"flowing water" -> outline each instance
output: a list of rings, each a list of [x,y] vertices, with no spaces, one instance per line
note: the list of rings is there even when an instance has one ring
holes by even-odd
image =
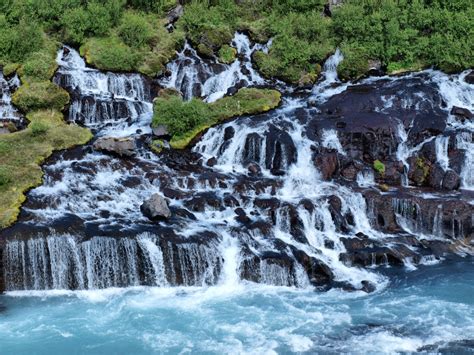
[[[12,292],[0,297],[0,302],[4,309],[0,314],[0,332],[2,353],[43,354],[62,353],[70,351],[89,354],[207,353],[211,354],[316,352],[321,353],[384,353],[425,351],[429,353],[471,353],[474,342],[474,302],[472,295],[474,263],[455,262],[442,265],[426,266],[410,273],[390,275],[391,283],[387,289],[373,294],[343,292],[335,290],[324,293],[285,287],[259,286],[255,284],[218,286],[207,288],[135,288],[77,292],[59,291],[30,291]]]
[[[233,42],[238,58],[230,65],[202,59],[188,43],[168,67],[168,73],[157,82],[135,74],[106,73],[90,68],[73,48],[65,47],[57,53],[59,68],[53,80],[72,94],[67,120],[90,127],[97,137],[133,137],[136,155],[126,159],[95,150],[92,144],[56,154],[44,167],[44,183],[30,192],[17,225],[4,232],[3,265],[7,294],[0,297],[0,339],[1,349],[7,352],[62,352],[67,348],[96,353],[204,352],[209,353],[278,352],[405,351],[470,348],[474,339],[464,334],[474,331],[472,293],[472,246],[466,242],[472,230],[473,148],[473,125],[450,114],[453,105],[473,110],[474,89],[463,81],[466,73],[450,76],[433,70],[399,77],[367,78],[356,84],[339,82],[335,69],[343,58],[339,50],[325,62],[321,80],[310,90],[298,91],[274,82],[283,93],[281,106],[268,113],[236,119],[209,129],[190,152],[152,154],[146,147],[149,140],[153,96],[157,84],[181,91],[185,99],[200,97],[210,103],[243,87],[271,84],[252,68],[251,55],[256,50],[268,51],[268,45],[253,45],[245,35],[236,33]],[[358,156],[357,134],[366,135],[367,125],[384,121],[390,134],[376,138],[388,143],[380,149],[402,164],[398,188],[380,193],[372,166],[366,166],[349,179],[328,179],[327,165],[318,165],[318,156],[337,157],[337,165]],[[410,159],[427,150],[431,144],[435,161],[444,174],[457,168],[461,181],[461,191],[446,192],[418,189],[409,182]],[[167,197],[172,217],[166,222],[151,222],[140,212],[140,205],[155,192]],[[337,102],[350,102],[360,110],[362,125],[340,121],[345,107]],[[447,127],[428,136],[423,121],[434,116]],[[464,257],[462,261],[445,261],[449,253]],[[386,134],[383,129],[374,128],[369,134]]]

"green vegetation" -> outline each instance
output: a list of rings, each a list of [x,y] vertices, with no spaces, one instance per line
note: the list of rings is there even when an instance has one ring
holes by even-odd
[[[474,44],[472,40],[474,33],[474,2],[467,0],[446,1],[440,0],[387,0],[383,1],[373,0],[360,1],[356,0],[346,0],[344,5],[338,8],[334,13],[332,26],[338,43],[343,43],[343,51],[351,63],[356,63],[364,57],[376,59],[380,59],[389,72],[398,72],[406,70],[415,70],[428,66],[433,65],[447,72],[458,71],[474,66]],[[348,71],[349,63],[338,69],[346,77],[353,77],[363,74],[365,69],[359,62],[357,71],[352,73]]]
[[[385,172],[385,165],[379,160],[375,160],[373,164],[374,169],[375,169],[378,174],[383,175]]]
[[[220,99],[213,103],[208,104],[199,99],[193,99],[187,102],[177,95],[167,95],[160,97],[155,101],[154,108],[153,126],[165,125],[172,136],[170,143],[171,147],[178,149],[183,149],[198,135],[208,128],[224,120],[237,116],[248,114],[254,114],[267,111],[278,106],[281,94],[277,90],[261,89],[251,89],[245,88],[238,91],[236,95]]]
[[[75,125],[69,125],[64,122],[61,112],[53,110],[43,110],[30,113],[26,116],[30,122],[28,129],[9,134],[0,135],[0,159],[2,163],[0,171],[0,228],[5,227],[14,222],[19,212],[19,207],[25,198],[24,194],[29,189],[41,183],[42,173],[40,165],[55,150],[65,149],[75,145],[84,144],[92,137],[88,130]]]
[[[25,112],[41,109],[52,108],[59,110],[62,110],[69,101],[69,94],[63,89],[54,84],[49,81],[42,81],[40,82],[24,83],[14,94],[11,101],[18,107]]]
[[[447,72],[458,71],[474,66],[474,43],[471,39],[474,34],[474,2],[467,0],[446,1],[440,0],[346,0],[343,5],[334,8],[332,17],[322,16],[325,0],[247,0],[236,2],[228,0],[214,1],[192,1],[186,8],[185,14],[178,24],[201,54],[206,56],[221,55],[221,50],[229,41],[235,30],[246,30],[255,41],[266,42],[270,37],[274,41],[268,53],[257,52],[254,59],[262,74],[271,77],[277,77],[288,82],[304,85],[314,81],[320,72],[320,65],[339,46],[345,57],[338,70],[343,79],[356,78],[368,72],[368,60],[380,60],[384,68],[393,73],[409,70],[416,70],[432,65]]]
[[[236,49],[226,44],[220,48],[220,49],[218,53],[219,57],[219,61],[223,63],[229,64],[235,61],[237,53]]]

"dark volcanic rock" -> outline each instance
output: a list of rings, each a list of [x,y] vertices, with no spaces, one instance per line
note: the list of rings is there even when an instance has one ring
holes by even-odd
[[[317,154],[314,161],[315,165],[321,173],[321,177],[325,180],[329,180],[333,177],[336,172],[338,168],[338,159],[337,152],[324,152]]]
[[[460,183],[461,181],[460,177],[456,172],[452,170],[448,170],[444,176],[442,184],[442,187],[447,190],[456,190],[460,187]]]
[[[156,220],[165,219],[171,217],[171,212],[168,207],[166,200],[160,195],[158,194],[154,194],[140,206],[141,212],[147,217],[152,220]]]
[[[453,107],[451,111],[451,114],[459,117],[463,119],[471,120],[474,116],[474,114],[469,110],[465,108],[454,106]]]

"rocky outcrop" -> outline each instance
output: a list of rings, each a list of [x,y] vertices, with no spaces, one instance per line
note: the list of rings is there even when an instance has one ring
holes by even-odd
[[[155,193],[147,200],[143,203],[140,207],[141,212],[148,218],[152,220],[162,220],[171,217],[171,212],[165,199],[159,194]]]
[[[94,149],[105,152],[115,154],[122,157],[133,157],[136,153],[136,141],[132,138],[123,138],[107,137],[103,137],[96,140],[93,144]]]

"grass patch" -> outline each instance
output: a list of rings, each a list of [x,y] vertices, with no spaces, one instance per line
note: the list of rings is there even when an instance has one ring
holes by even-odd
[[[0,160],[2,164],[0,171],[0,228],[6,227],[16,220],[21,205],[25,198],[25,193],[28,189],[41,184],[43,174],[40,165],[55,150],[59,150],[85,143],[92,138],[90,131],[75,125],[65,124],[61,113],[55,110],[43,110],[30,113],[26,116],[30,123],[27,129],[11,134],[0,135]]]
[[[154,106],[154,114],[152,124],[155,127],[159,125],[165,125],[172,136],[170,143],[171,147],[178,149],[185,149],[195,137],[208,128],[224,120],[237,116],[248,114],[255,114],[267,111],[274,108],[279,104],[281,97],[280,93],[275,90],[248,88],[244,88],[238,91],[236,95],[225,97],[213,103],[206,103],[199,99],[195,99],[185,102],[180,96],[172,95],[167,95],[156,100]]]

